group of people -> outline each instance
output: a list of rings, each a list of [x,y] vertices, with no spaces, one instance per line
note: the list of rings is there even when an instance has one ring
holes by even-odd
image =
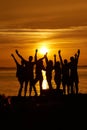
[[[11,54],[16,64],[17,69],[16,73],[16,77],[17,77],[20,84],[20,87],[18,92],[18,96],[21,96],[23,87],[24,87],[24,96],[26,96],[28,87],[29,84],[29,96],[31,96],[32,89],[34,89],[35,95],[36,97],[38,94],[37,95],[36,84],[39,80],[40,94],[41,96],[43,91],[42,87],[43,79],[42,70],[46,71],[46,77],[48,84],[50,92],[53,88],[52,83],[52,73],[54,70],[54,80],[56,85],[56,89],[59,91],[60,91],[60,87],[62,83],[63,90],[63,94],[71,94],[75,93],[78,94],[78,83],[79,83],[77,67],[78,67],[78,61],[80,53],[80,50],[78,49],[77,53],[73,56],[70,57],[70,59],[69,63],[67,59],[62,60],[61,52],[59,49],[58,54],[59,59],[57,62],[56,57],[56,55],[54,55],[54,61],[48,59],[47,52],[42,58],[38,59],[37,56],[38,49],[36,49],[35,52],[34,60],[33,61],[33,56],[29,56],[29,60],[24,59],[19,53],[18,50],[15,51],[18,56],[21,60],[21,63],[18,62],[13,54]],[[43,61],[44,60],[45,60],[46,66],[44,66]]]

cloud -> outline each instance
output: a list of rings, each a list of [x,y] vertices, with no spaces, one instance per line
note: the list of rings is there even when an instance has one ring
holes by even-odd
[[[73,45],[73,40],[75,43],[78,39],[79,42],[83,42],[84,41],[83,45],[84,44],[87,42],[87,26],[80,26],[76,27],[73,27],[61,29],[1,29],[0,34],[0,44],[3,46],[5,46],[9,44],[9,46],[15,46],[13,47],[18,46],[16,47],[21,46],[23,47],[24,45],[25,47],[34,45],[40,43],[47,42],[47,44],[51,44],[51,43],[56,45],[56,44],[60,42],[61,44],[66,42],[68,43],[72,43]]]
[[[30,1],[28,0],[20,0],[16,1],[12,0],[5,1],[7,0],[2,0],[0,4],[0,28],[42,28],[66,28],[72,26],[80,26],[87,25],[87,1],[85,0],[81,1],[83,0],[53,0],[55,1],[45,0],[43,1],[39,0],[35,1],[35,0]]]

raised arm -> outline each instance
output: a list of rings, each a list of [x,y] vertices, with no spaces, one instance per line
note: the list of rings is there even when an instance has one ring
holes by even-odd
[[[78,49],[77,56],[78,59],[80,55],[80,49]]]
[[[19,53],[17,49],[16,51],[15,51],[18,56],[24,61],[26,61]]]
[[[54,67],[56,63],[56,55],[54,53]]]
[[[19,64],[17,60],[16,59],[12,53],[11,55],[13,58],[17,66]]]
[[[61,51],[59,49],[58,53],[61,64],[63,65],[63,59],[62,61]]]
[[[48,63],[47,52],[44,57],[45,58],[46,66]]]
[[[35,52],[35,63],[37,60],[37,55],[38,49],[36,49]]]
[[[44,59],[45,57],[46,56],[41,57],[43,58],[37,59],[37,55],[38,49],[36,49],[35,54],[35,62],[37,62]]]
[[[75,53],[75,59],[77,62],[78,64],[78,60],[80,55],[80,50],[79,48],[76,55]]]

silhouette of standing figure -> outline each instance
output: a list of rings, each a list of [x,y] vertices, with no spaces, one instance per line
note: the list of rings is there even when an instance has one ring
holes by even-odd
[[[70,61],[69,65],[70,71],[70,79],[71,91],[72,95],[74,92],[74,84],[75,86],[75,90],[77,95],[78,93],[78,86],[79,80],[77,68],[78,66],[78,61],[80,54],[80,50],[78,49],[77,53],[73,56],[70,57]]]
[[[40,91],[40,95],[42,95],[42,85],[43,79],[42,70],[45,70],[43,63],[43,61],[44,57],[41,58],[37,60],[37,55],[38,49],[36,49],[35,56],[36,67],[35,72],[36,77],[35,77],[34,81],[35,85],[39,80]]]
[[[16,77],[17,77],[20,84],[20,87],[18,92],[18,96],[21,96],[24,82],[25,82],[25,70],[24,63],[21,59],[21,63],[20,65],[12,53],[11,55],[13,58],[16,64],[17,69],[16,73]]]
[[[47,52],[45,56],[46,66],[46,77],[49,87],[50,90],[52,90],[52,82],[51,84],[52,78],[52,70],[54,69],[53,66],[53,61],[52,60],[48,60],[47,56]]]
[[[62,60],[61,51],[59,49],[58,53],[60,60],[62,68],[62,83],[63,89],[63,93],[66,94],[66,86],[67,88],[67,93],[68,95],[70,91],[69,82],[69,64],[67,60],[68,59],[64,59],[64,61]]]
[[[61,69],[60,62],[58,61],[56,61],[56,55],[54,55],[54,67],[55,73],[54,78],[55,84],[56,82],[58,92],[59,92],[61,83]]]
[[[29,56],[29,60],[28,61],[23,58],[18,52],[16,49],[16,54],[21,58],[25,65],[26,71],[25,83],[25,87],[24,96],[26,96],[28,83],[30,83],[29,94],[29,96],[31,96],[31,92],[32,88],[33,87],[35,94],[35,96],[37,96],[36,87],[35,89],[34,80],[34,75],[33,71],[35,63],[36,62],[32,62],[33,58],[32,56]]]

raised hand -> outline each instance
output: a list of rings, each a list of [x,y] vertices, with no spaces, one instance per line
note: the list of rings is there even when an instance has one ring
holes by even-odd
[[[38,49],[35,50],[37,54],[38,50]]]
[[[78,49],[78,54],[80,54],[80,49]]]
[[[61,50],[58,50],[58,54],[62,53],[61,52]]]
[[[44,53],[44,58],[48,57],[47,56],[47,52],[45,55]]]
[[[18,54],[18,50],[15,50],[17,54]]]
[[[56,57],[56,54],[54,54],[54,57]]]
[[[12,57],[15,57],[13,56],[15,55],[11,54]]]

